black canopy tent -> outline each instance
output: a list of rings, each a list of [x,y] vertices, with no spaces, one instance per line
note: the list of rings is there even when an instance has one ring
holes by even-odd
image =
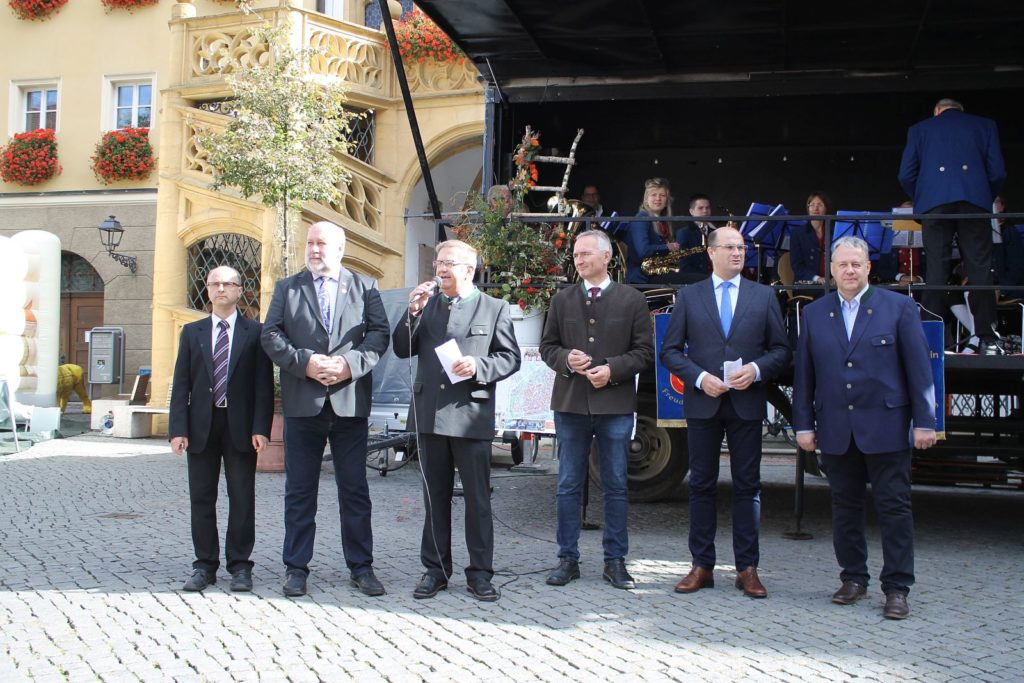
[[[938,96],[962,98],[969,111],[997,119],[1010,172],[1009,196],[1024,193],[1015,162],[1024,150],[1024,127],[1016,113],[1024,102],[1024,3],[1007,0],[988,2],[937,1],[833,3],[740,1],[724,3],[635,0],[592,0],[558,3],[535,0],[425,0],[417,4],[468,53],[488,87],[484,171],[491,181],[507,179],[510,153],[527,123],[542,131],[544,145],[568,144],[578,126],[586,129],[573,182],[597,182],[607,203],[628,213],[635,209],[640,181],[651,174],[671,177],[677,199],[697,190],[711,193],[716,205],[742,212],[750,201],[779,201],[795,207],[812,188],[832,189],[845,208],[888,208],[903,199],[894,177],[907,126],[928,116]]]

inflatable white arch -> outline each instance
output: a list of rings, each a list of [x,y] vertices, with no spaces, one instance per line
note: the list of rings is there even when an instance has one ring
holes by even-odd
[[[33,229],[17,233],[9,238],[0,236],[0,379],[5,379],[17,402],[37,406],[51,407],[56,405],[60,315],[60,241],[54,234]]]

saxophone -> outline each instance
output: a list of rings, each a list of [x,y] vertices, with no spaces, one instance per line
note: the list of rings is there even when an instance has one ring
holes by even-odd
[[[643,273],[649,276],[654,275],[660,275],[679,272],[679,264],[680,260],[689,256],[705,251],[706,245],[702,244],[691,248],[683,250],[671,251],[644,259],[641,263],[641,269]]]

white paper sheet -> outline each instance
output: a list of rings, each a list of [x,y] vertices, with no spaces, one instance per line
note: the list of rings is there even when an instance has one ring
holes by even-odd
[[[455,340],[452,339],[435,348],[435,352],[440,360],[441,364],[452,383],[457,383],[470,379],[470,377],[461,377],[453,373],[454,363],[463,356]]]
[[[727,387],[732,388],[732,386],[728,379],[730,375],[740,370],[743,365],[743,360],[741,358],[734,361],[725,361],[723,365],[723,375],[724,373],[723,381]]]

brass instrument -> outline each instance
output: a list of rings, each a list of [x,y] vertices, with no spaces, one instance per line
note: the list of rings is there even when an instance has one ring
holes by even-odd
[[[679,272],[679,260],[695,254],[704,252],[706,248],[704,244],[702,244],[691,248],[683,250],[671,251],[644,259],[641,263],[641,269],[647,276],[660,275]]]

